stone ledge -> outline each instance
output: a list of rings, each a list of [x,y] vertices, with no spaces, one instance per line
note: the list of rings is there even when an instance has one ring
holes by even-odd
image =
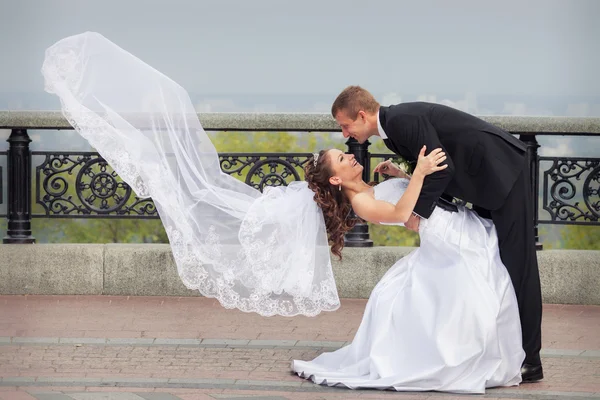
[[[104,278],[105,245],[78,244],[36,245],[0,245],[0,294],[38,294],[42,295],[65,294],[99,294],[103,292]]]
[[[198,117],[205,129],[213,131],[226,130],[279,131],[339,131],[339,127],[330,114],[326,113],[197,113]],[[511,132],[537,133],[541,134],[548,133],[581,134],[581,133],[600,134],[600,118],[596,117],[523,116],[488,116],[480,115],[479,117],[501,128]],[[16,111],[0,110],[0,129],[13,128],[38,129],[73,129],[60,111]]]
[[[0,295],[14,294],[59,295],[89,295],[200,296],[198,292],[186,288],[180,281],[169,244],[35,244],[31,245],[0,245]],[[588,250],[544,250],[538,252],[544,303],[600,305],[600,251]],[[369,249],[345,248],[342,263],[333,257],[333,267],[340,298],[368,298],[373,288],[389,268],[400,258],[408,254],[413,248],[401,247],[377,247]]]

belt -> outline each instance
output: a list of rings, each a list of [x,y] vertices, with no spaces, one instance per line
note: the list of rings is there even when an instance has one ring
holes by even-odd
[[[458,207],[453,203],[445,199],[440,197],[441,198],[438,198],[436,202],[436,206],[441,208],[447,211],[454,212],[458,212]]]

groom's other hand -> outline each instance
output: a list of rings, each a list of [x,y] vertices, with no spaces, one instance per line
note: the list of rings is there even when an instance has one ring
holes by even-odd
[[[420,217],[412,213],[408,220],[405,224],[405,227],[410,230],[418,233],[420,220]]]

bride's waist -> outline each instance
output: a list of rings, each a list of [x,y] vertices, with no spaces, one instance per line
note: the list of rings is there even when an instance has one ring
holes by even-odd
[[[459,214],[465,212],[464,207],[459,206],[457,211],[449,211],[436,206],[429,218],[425,219],[421,219],[419,226],[419,235],[429,231],[444,231],[453,221]]]

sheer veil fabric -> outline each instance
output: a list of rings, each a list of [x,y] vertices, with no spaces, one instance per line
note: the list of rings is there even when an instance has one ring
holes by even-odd
[[[167,233],[180,278],[186,287],[218,300],[222,306],[267,316],[314,315],[339,308],[339,299],[332,270],[329,247],[322,213],[305,182],[293,182],[285,187],[270,187],[261,192],[222,172],[217,151],[201,125],[188,93],[178,84],[98,33],[87,32],[61,39],[46,50],[42,71],[45,81],[45,90],[60,98],[62,113],[78,133],[90,143],[139,197],[152,198]]]

